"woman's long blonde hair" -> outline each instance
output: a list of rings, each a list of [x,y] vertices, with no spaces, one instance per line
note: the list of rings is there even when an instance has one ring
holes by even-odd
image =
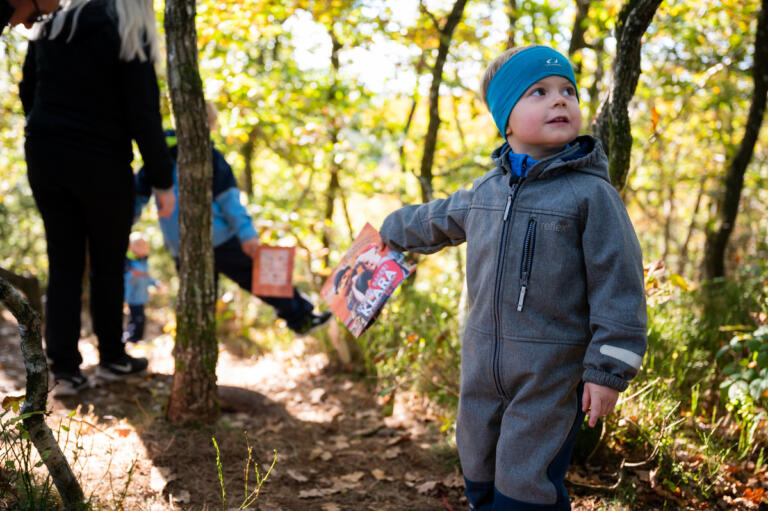
[[[113,5],[117,15],[118,27],[121,43],[119,58],[125,61],[137,59],[143,62],[148,59],[154,62],[158,62],[160,57],[159,40],[156,24],[156,20],[152,0],[109,0]],[[55,15],[50,23],[48,38],[53,39],[57,37],[63,29],[68,14],[72,11],[72,26],[67,39],[68,43],[74,35],[82,8],[91,0],[61,0],[60,6],[61,10]],[[44,24],[40,23],[35,32],[38,37]]]

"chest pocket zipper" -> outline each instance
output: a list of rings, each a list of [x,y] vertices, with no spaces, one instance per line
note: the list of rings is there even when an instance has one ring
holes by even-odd
[[[536,218],[530,218],[527,228],[523,245],[523,253],[521,261],[520,275],[521,285],[517,306],[517,311],[522,311],[527,291],[532,265],[534,253],[537,221]]]

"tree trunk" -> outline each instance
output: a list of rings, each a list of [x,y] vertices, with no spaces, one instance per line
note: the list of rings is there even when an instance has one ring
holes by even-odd
[[[248,139],[244,145],[242,151],[242,155],[244,160],[243,179],[242,187],[246,192],[249,199],[253,199],[253,191],[254,187],[252,159],[258,132],[255,128],[254,128],[249,131]]]
[[[662,259],[667,265],[669,268],[668,258],[671,251],[670,248],[672,236],[672,227],[675,208],[675,184],[673,183],[667,187],[668,196],[664,202],[664,216],[663,239],[663,246]]]
[[[177,304],[177,329],[174,349],[175,369],[167,414],[169,421],[181,422],[191,419],[212,422],[220,415],[216,383],[216,367],[218,352],[215,323],[215,295],[213,267],[212,224],[212,174],[211,151],[202,86],[198,68],[197,41],[195,27],[195,0],[167,0],[165,12],[168,82],[177,129],[178,147],[179,214],[180,245],[179,266],[180,286]]]
[[[7,281],[0,277],[0,301],[14,316],[18,323],[21,336],[21,348],[26,370],[26,395],[21,412],[24,417],[23,422],[31,440],[46,466],[61,497],[65,508],[69,510],[78,509],[84,506],[84,495],[82,489],[50,429],[44,421],[48,391],[48,367],[42,346],[41,325],[40,316],[20,294]]]
[[[422,202],[429,202],[433,197],[432,171],[439,127],[441,121],[439,115],[439,93],[443,72],[454,30],[461,19],[467,0],[456,0],[451,11],[443,27],[438,29],[440,41],[436,60],[433,68],[429,99],[429,120],[428,127],[424,142],[424,150],[420,170],[419,180],[421,185],[422,197]]]
[[[329,133],[331,148],[329,166],[330,176],[326,193],[325,216],[325,225],[323,230],[322,241],[324,247],[330,248],[334,212],[336,196],[340,188],[339,175],[341,168],[335,159],[335,152],[340,130],[340,121],[336,115],[337,111],[333,109],[334,117],[330,119]],[[329,105],[334,105],[337,86],[337,77],[340,67],[339,55],[342,45],[331,27],[328,32],[332,42],[331,62],[333,80],[327,94],[327,101]],[[324,255],[324,263],[326,267],[330,266],[330,249]]]
[[[604,69],[602,55],[604,51],[604,39],[600,39],[592,43],[591,48],[596,52],[596,68],[593,75],[593,79],[588,89],[589,93],[588,118],[594,122],[596,118],[600,105],[599,92],[599,85],[602,81],[605,70]]]
[[[616,28],[617,49],[613,64],[613,81],[609,95],[592,126],[593,133],[601,140],[609,158],[609,171],[611,182],[618,191],[625,186],[628,175],[632,143],[632,138],[628,112],[628,105],[634,94],[641,71],[641,40],[662,0],[629,0],[620,13]]]
[[[508,21],[509,21],[509,26],[507,44],[508,49],[515,47],[515,27],[518,19],[517,4],[516,0],[508,0],[506,8]]]
[[[574,54],[581,49],[588,47],[584,36],[586,32],[588,20],[588,16],[591,0],[575,0],[577,12],[574,21],[568,53],[573,63],[574,59]],[[575,62],[574,70],[577,77],[581,74],[581,58]]]
[[[705,187],[706,177],[702,177],[699,184],[699,188],[687,231],[686,236],[681,248],[678,269],[678,274],[685,275],[685,270],[688,263],[688,250],[690,241],[696,228],[696,221],[704,193]]]
[[[340,189],[340,185],[338,176],[340,171],[338,164],[331,163],[329,183],[326,192],[325,215],[325,225],[323,230],[322,241],[324,247],[329,248],[332,238],[332,233],[333,217],[335,209],[335,203],[336,197]],[[330,250],[328,250],[323,258],[326,267],[330,267]],[[332,135],[332,144],[336,145],[337,139],[337,131],[333,128]]]
[[[38,279],[32,275],[20,275],[4,269],[0,267],[0,278],[4,279],[18,290],[22,292],[33,308],[41,315],[43,314],[42,297],[42,290]]]
[[[753,70],[754,90],[743,139],[737,151],[730,161],[724,181],[724,193],[717,202],[716,222],[714,226],[707,229],[703,270],[703,277],[708,280],[725,276],[725,254],[729,238],[735,225],[746,169],[752,157],[765,112],[768,92],[768,0],[763,0],[756,31]]]
[[[402,137],[399,143],[398,151],[401,170],[404,173],[408,171],[407,166],[407,160],[405,150],[405,146],[413,120],[414,115],[420,99],[418,83],[417,79],[412,96],[411,105],[403,131]],[[416,66],[415,74],[418,78],[420,76],[426,59],[426,51],[422,50],[419,61]],[[404,190],[400,192],[403,194]]]

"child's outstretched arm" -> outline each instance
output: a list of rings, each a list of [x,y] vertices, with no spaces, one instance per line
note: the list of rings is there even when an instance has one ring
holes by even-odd
[[[401,252],[406,251],[428,254],[433,253],[449,245],[456,246],[466,241],[465,224],[472,200],[472,191],[462,189],[444,199],[437,199],[425,204],[406,206],[391,213],[384,221],[380,230],[382,242],[392,248]]]

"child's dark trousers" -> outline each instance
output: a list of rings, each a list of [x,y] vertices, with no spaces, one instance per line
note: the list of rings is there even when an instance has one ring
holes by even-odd
[[[245,290],[251,292],[252,287],[253,259],[244,252],[237,237],[233,237],[214,248],[214,265],[217,279],[220,272],[232,280]],[[285,320],[289,329],[296,330],[302,326],[307,316],[312,313],[314,306],[294,288],[294,296],[290,298],[256,296],[262,301],[272,306],[277,316]]]

